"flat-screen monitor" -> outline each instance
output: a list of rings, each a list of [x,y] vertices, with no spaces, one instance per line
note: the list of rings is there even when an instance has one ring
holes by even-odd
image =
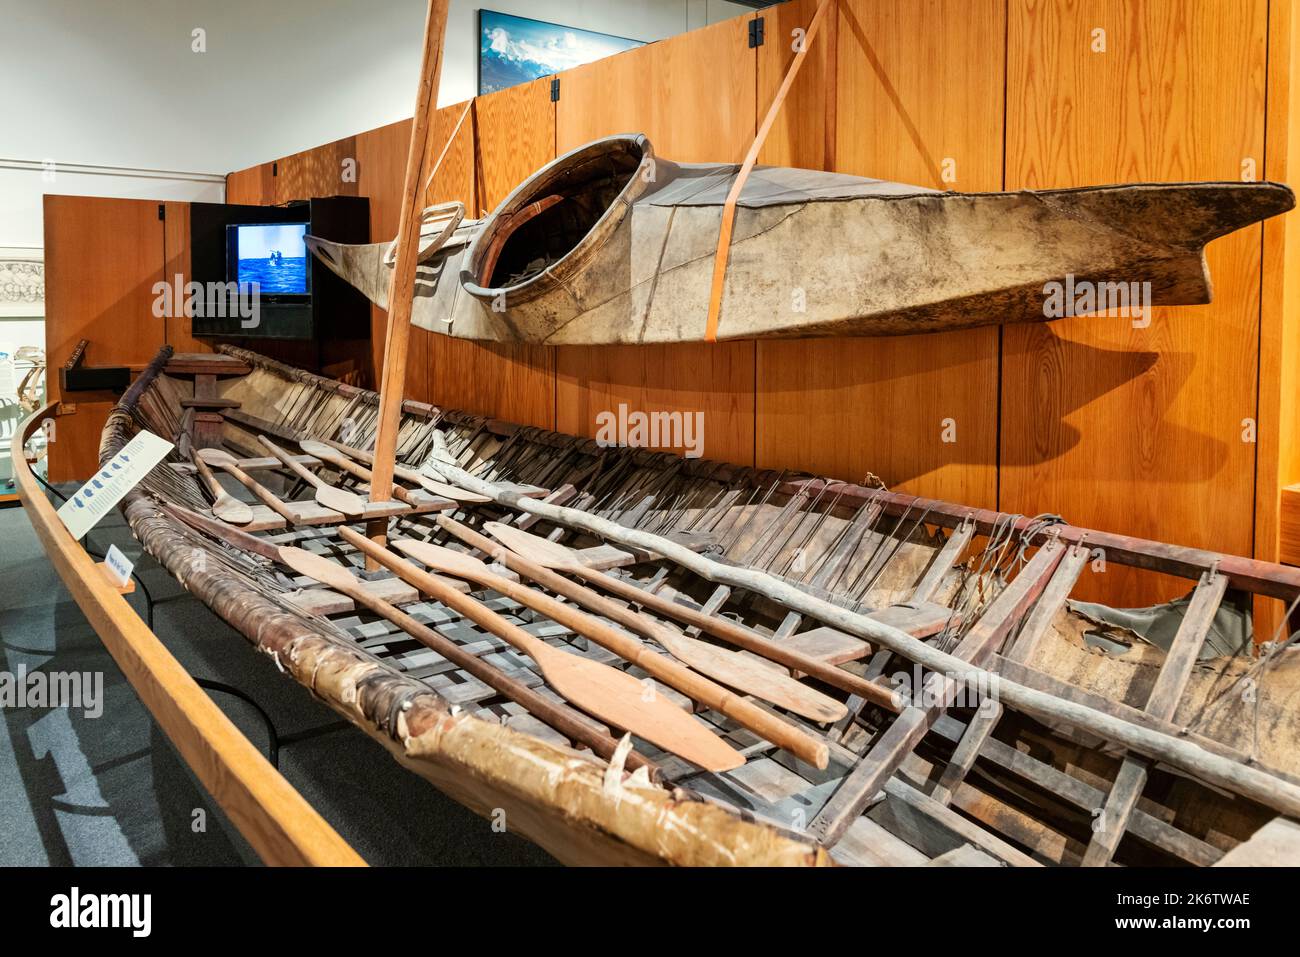
[[[261,297],[270,301],[290,301],[308,296],[310,289],[308,252],[304,240],[308,223],[261,223],[257,224],[236,224],[227,226],[227,280],[242,283],[259,283]]]

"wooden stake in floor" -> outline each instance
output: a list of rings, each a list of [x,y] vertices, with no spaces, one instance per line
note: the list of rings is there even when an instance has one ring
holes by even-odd
[[[439,86],[448,0],[429,0],[425,27],[423,56],[406,169],[396,248],[396,259],[388,296],[389,309],[384,352],[377,431],[370,496],[371,502],[386,502],[392,499],[392,483],[406,374],[406,366],[423,197],[423,168],[428,151],[433,111]],[[386,539],[387,519],[368,522],[367,535],[381,545]],[[368,557],[367,564],[372,570],[378,566]]]

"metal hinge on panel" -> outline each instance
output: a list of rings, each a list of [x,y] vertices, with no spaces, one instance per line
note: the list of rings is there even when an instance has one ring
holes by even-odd
[[[272,167],[272,173],[273,177],[278,177],[278,160],[277,162],[273,162]]]
[[[161,221],[165,221],[165,205],[162,203],[158,203],[158,219]]]
[[[554,77],[551,79],[550,90],[550,98],[551,102],[557,102],[560,98],[560,77]]]
[[[757,16],[749,22],[748,29],[748,46],[753,49],[764,44],[764,17]]]

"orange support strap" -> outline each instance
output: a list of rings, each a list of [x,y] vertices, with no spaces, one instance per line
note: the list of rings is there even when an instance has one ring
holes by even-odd
[[[720,231],[715,257],[713,278],[704,341],[716,342],[721,303],[734,223],[736,205],[779,111],[825,18],[826,12],[837,0],[821,0],[803,39],[801,47],[796,53],[734,181],[724,204]]]

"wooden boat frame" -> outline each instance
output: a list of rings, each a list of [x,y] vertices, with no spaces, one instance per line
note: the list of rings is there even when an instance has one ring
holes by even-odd
[[[133,531],[148,550],[191,591],[333,708],[387,747],[399,761],[480,814],[504,811],[511,827],[568,863],[827,864],[835,857],[859,863],[879,853],[844,835],[865,820],[874,835],[898,852],[902,833],[938,860],[950,851],[1018,865],[1080,856],[1063,848],[1044,850],[1043,826],[1006,799],[969,785],[978,759],[1082,813],[1107,799],[1108,784],[1081,781],[991,735],[992,725],[941,712],[897,748],[898,761],[915,761],[922,737],[954,744],[953,752],[934,761],[931,793],[898,775],[876,772],[848,742],[860,729],[861,711],[824,736],[843,775],[813,820],[783,823],[757,801],[739,809],[705,786],[666,787],[651,780],[652,766],[671,767],[661,756],[634,773],[626,752],[599,758],[472,715],[417,678],[398,671],[349,640],[344,628],[257,590],[226,557],[222,546],[138,488],[121,504]],[[1103,549],[1108,562],[1154,570],[1200,582],[1197,592],[1211,613],[1227,587],[1289,601],[1300,595],[1300,569],[1018,517],[813,477],[781,475],[640,451],[598,449],[596,443],[404,402],[402,456],[417,467],[410,436],[443,423],[469,435],[603,455],[627,469],[670,467],[677,474],[733,483],[743,481],[792,501],[830,496],[856,515],[871,511],[900,523],[919,512],[923,525],[951,531],[944,545],[936,544],[921,583],[932,593],[974,536],[1011,536],[1046,559],[1029,561],[995,601],[982,608],[980,622],[1003,635],[1035,629],[1034,609],[1065,600],[1073,578],[1094,548]],[[1277,811],[1295,815],[1296,780],[1289,769],[1270,771],[1237,750],[1164,718],[1076,686],[1017,661],[1014,645],[973,658],[1025,691],[1133,731],[1129,748],[1174,741],[1228,770],[1213,785],[1233,789],[1240,771],[1256,790],[1227,816],[1252,820],[1234,839],[1248,844],[1249,831]],[[306,373],[225,345],[216,356],[173,356],[164,348],[115,408],[106,427],[100,458],[113,455],[166,399],[149,393],[165,379],[258,371],[303,392],[329,396],[353,409],[375,408],[376,394]],[[164,725],[224,807],[253,807],[235,818],[241,828],[286,827],[273,801],[246,785],[233,798],[223,783],[236,767],[244,775],[270,771],[248,745],[213,762],[212,729],[195,719]],[[55,541],[62,528],[28,474],[22,483],[50,552],[81,554],[55,563],[112,650],[126,626],[109,619],[133,614],[120,597],[90,584],[94,566],[75,543]],[[1227,849],[1136,805],[1136,793],[1105,856],[1127,832],[1148,848],[1188,863],[1213,864]],[[186,679],[164,664],[123,668],[161,722],[178,694],[155,690]],[[237,429],[291,444],[312,430],[297,430],[290,414],[277,423],[226,405],[221,414]],[[325,862],[330,856],[306,857],[299,839],[253,841],[260,854],[275,862]],[[434,516],[472,511],[465,503],[429,502],[415,506],[394,501],[381,507],[387,514]],[[172,486],[192,485],[174,504],[204,508],[197,480],[175,462],[160,466]],[[718,578],[759,574],[743,564],[700,558]],[[1210,773],[1180,753],[1156,752],[1184,774]],[[182,452],[194,442],[192,416],[175,415]],[[805,584],[789,609],[836,595]],[[913,659],[945,671],[944,652],[931,650]],[[1098,742],[1047,721],[1048,733]],[[304,516],[307,529],[349,520]],[[1024,712],[1027,699],[1002,695],[1009,711]],[[696,611],[717,626],[717,608],[704,604]],[[274,468],[279,462],[248,460],[248,468]],[[528,509],[555,509],[552,503],[524,502]],[[24,426],[24,436],[38,426],[39,415]],[[679,766],[664,777],[681,782]],[[870,806],[877,820],[859,815]]]

